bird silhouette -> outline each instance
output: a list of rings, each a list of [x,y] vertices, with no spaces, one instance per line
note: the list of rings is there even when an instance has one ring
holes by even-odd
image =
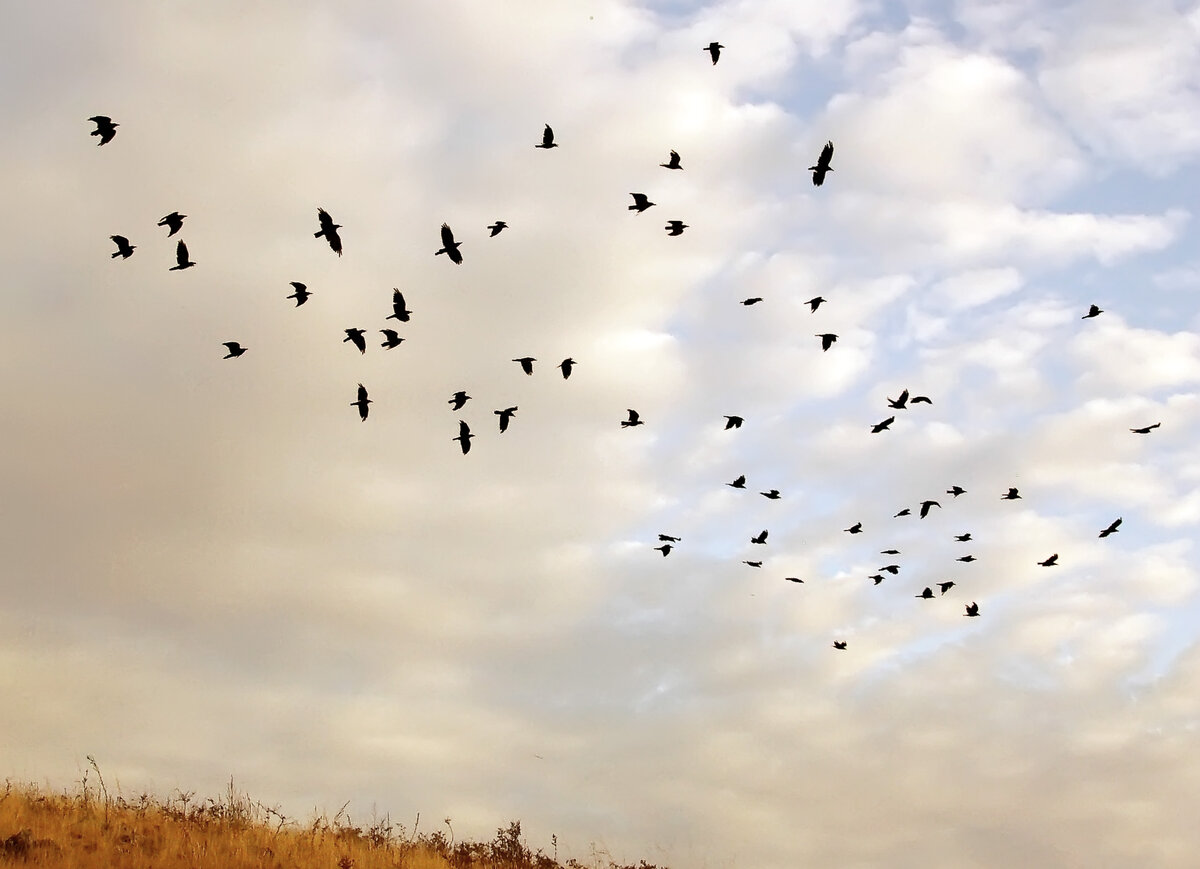
[[[884,581],[884,577],[880,574],[877,574],[867,577],[872,580],[874,585],[879,585]]]
[[[559,146],[554,141],[554,133],[549,124],[545,124],[541,143],[535,146],[536,148],[545,149],[551,149]]]
[[[96,130],[92,131],[89,135],[101,137],[98,145],[102,146],[110,141],[115,137],[116,129],[120,124],[114,122],[107,116],[97,115],[88,119],[96,124]]]
[[[833,167],[830,165],[834,151],[834,147],[832,141],[827,141],[821,152],[816,165],[808,167],[813,172],[812,181],[815,186],[821,186],[828,171],[833,171]]]
[[[391,329],[383,329],[379,332],[385,336],[385,340],[380,346],[386,349],[392,349],[399,346],[405,339],[399,336],[395,330]]]
[[[660,542],[667,542],[676,543],[681,541],[681,537],[669,535],[658,533],[658,538]]]
[[[908,389],[904,389],[901,393],[898,398],[894,400],[889,397],[887,399],[888,406],[894,409],[904,409],[906,408],[909,395]]]
[[[878,423],[873,425],[871,429],[872,433],[879,433],[883,431],[888,430],[890,426],[895,420],[895,416],[891,416]]]
[[[1102,530],[1099,534],[1099,538],[1104,538],[1114,533],[1118,532],[1119,527],[1122,523],[1123,519],[1119,518],[1110,523],[1108,527]]]
[[[832,646],[836,649],[843,650],[847,649],[847,641],[834,641]]]
[[[901,554],[899,550],[893,549],[887,549],[889,550],[884,550],[879,554],[896,555]]]
[[[1160,422],[1140,428],[1131,428],[1130,431],[1134,433],[1143,434],[1149,434],[1152,430],[1161,426],[1161,422]]]
[[[351,406],[358,406],[361,421],[367,420],[369,410],[368,405],[373,402],[368,398],[368,393],[363,384],[359,383],[357,390],[357,401],[351,402]]]
[[[489,237],[494,237],[500,233],[503,230],[507,228],[506,221],[498,220],[487,227],[489,229],[490,233]]]
[[[881,567],[878,569],[882,572],[886,572],[897,575],[901,566],[894,564],[890,564]]]
[[[332,250],[341,258],[343,252],[342,240],[337,230],[342,226],[334,223],[329,214],[323,208],[318,207],[319,232],[314,233],[315,239],[324,236]]]
[[[447,403],[452,405],[451,409],[455,411],[460,410],[471,397],[464,391],[456,391]]]
[[[768,534],[768,532],[765,528],[760,534],[749,539],[752,544],[761,544],[765,545]]]
[[[712,64],[714,65],[718,62],[720,55],[720,51],[725,47],[718,42],[714,41],[707,46],[702,50],[708,51],[710,53],[712,60]]]
[[[636,410],[628,409],[628,419],[621,422],[621,427],[634,427],[645,424],[640,419],[640,415]]]
[[[964,608],[966,609],[963,617],[975,617],[979,616],[979,608],[977,603],[973,602]]]
[[[765,492],[760,492],[760,494],[767,498],[771,500],[777,500],[781,498],[780,491],[776,489],[772,489]]]
[[[1001,500],[1011,500],[1022,499],[1016,487],[1010,487],[1007,492],[1007,493],[1001,496]]]
[[[742,417],[734,415],[725,415],[726,423],[723,430],[728,430],[734,428],[740,428],[744,421]]]
[[[561,362],[558,367],[561,369],[563,378],[564,380],[569,378],[571,374],[574,365],[577,364],[573,358],[568,357]]]
[[[911,515],[911,511],[910,508],[904,508],[892,516],[896,518]]]
[[[756,568],[761,568],[763,561],[754,561],[744,560],[743,563]]]
[[[956,561],[967,563],[975,562],[976,558],[972,555],[967,555],[962,557],[957,558]]]
[[[688,228],[688,225],[684,224],[681,220],[671,220],[666,224],[665,228],[669,236],[678,236],[682,234],[684,229]]]
[[[442,248],[436,251],[434,255],[446,254],[449,260],[457,264],[462,265],[463,259],[460,249],[461,243],[455,241],[451,228],[445,223],[443,223],[440,230],[441,234]]]
[[[113,235],[109,237],[117,246],[117,251],[111,254],[111,258],[121,257],[126,259],[133,255],[136,246],[130,244],[126,237],[119,235]]]
[[[944,595],[950,588],[955,587],[956,583],[954,581],[938,582],[937,584],[939,587],[941,595]]]
[[[923,396],[914,396],[910,398],[910,404],[917,404],[919,403],[932,404],[932,401],[929,397],[921,395]]]
[[[521,368],[526,375],[532,375],[533,371],[533,362],[538,361],[533,357],[523,357],[510,360],[520,364]]]
[[[358,328],[348,328],[343,330],[347,336],[343,339],[343,343],[351,342],[356,347],[360,350],[360,354],[365,354],[366,347],[365,336],[365,330]]]
[[[504,409],[494,411],[494,414],[498,415],[499,419],[499,432],[504,433],[507,429],[511,419],[518,409],[515,405]]]
[[[955,535],[955,539],[960,542],[968,542],[972,540],[972,536],[970,532],[960,535]]]
[[[914,596],[923,599],[932,599],[934,596],[931,587],[925,587],[922,593]]]
[[[650,201],[645,193],[630,193],[634,200],[634,204],[629,206],[627,210],[631,210],[640,213],[656,204]]]
[[[1045,567],[1057,566],[1058,554],[1054,553],[1043,561],[1038,562],[1039,565]]]
[[[181,229],[184,220],[187,216],[175,211],[163,217],[156,225],[169,228],[168,238],[172,236]]]
[[[959,495],[963,494],[967,491],[956,484],[949,489],[945,492],[952,495],[957,498]]]
[[[942,507],[939,502],[932,500],[926,500],[921,502],[920,518],[926,518],[932,506]]]
[[[474,435],[470,431],[468,424],[464,421],[459,421],[459,435],[451,440],[460,441],[461,450],[464,455],[468,453],[471,447],[470,440]]]
[[[856,522],[851,526],[843,530],[848,533],[855,534],[862,533],[862,522]]]
[[[818,296],[811,299],[806,302],[810,307],[810,312],[815,313],[821,304],[822,304],[826,301],[822,296]]]
[[[407,309],[403,293],[394,287],[392,304],[393,312],[384,319],[396,319],[400,322],[410,322],[411,311]]]
[[[312,294],[307,290],[307,286],[304,283],[293,281],[289,283],[294,289],[294,293],[285,298],[296,300],[296,307],[303,305],[309,298]]]
[[[657,547],[653,547],[657,551],[661,551],[664,557],[669,555],[673,548],[670,543],[664,543],[664,545]]]
[[[670,169],[682,169],[680,158],[680,156],[673,148],[670,152],[669,163],[658,164],[662,167]]]
[[[759,303],[763,301],[763,297],[752,297],[744,299],[739,303],[744,306],[751,306],[755,304]]]
[[[827,351],[839,337],[835,334],[831,333],[816,334],[815,336],[822,339],[822,350]]]
[[[796,577],[785,577],[785,581],[796,583],[803,583],[804,581],[803,579]]]
[[[238,342],[224,342],[223,346],[225,346],[228,350],[228,354],[222,358],[226,359],[238,357],[246,352],[246,348],[242,347]]]
[[[725,484],[728,486],[735,488],[744,489],[745,487],[746,479],[745,475],[740,475],[733,481]]]
[[[1095,318],[1104,311],[1094,304],[1091,304],[1088,313],[1084,315],[1081,319]]]
[[[195,266],[195,262],[190,261],[187,247],[184,241],[180,240],[177,244],[176,257],[177,265],[170,268],[169,270],[183,270]]]

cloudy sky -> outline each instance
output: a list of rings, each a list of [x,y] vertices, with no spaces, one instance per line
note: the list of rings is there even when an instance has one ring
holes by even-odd
[[[457,835],[483,839],[518,818],[531,845],[586,860],[592,852],[690,867],[1194,866],[1200,663],[1196,536],[1200,520],[1200,261],[1193,210],[1200,187],[1200,6],[1190,1],[962,2],[596,0],[94,3],[8,4],[0,62],[3,291],[0,295],[0,595],[0,774],[69,787],[92,754],[122,791],[219,793],[230,775],[252,796],[302,818],[315,808],[453,821]],[[397,350],[379,347],[396,286],[413,312]],[[174,272],[174,241],[155,221],[178,209],[195,268]],[[314,236],[318,205],[342,224],[343,258]],[[434,254],[444,220],[462,243],[462,266]],[[831,139],[834,170],[819,189],[806,170]],[[97,148],[89,115],[119,122],[114,141]],[[907,388],[933,402],[891,411],[886,401]],[[374,402],[365,424],[350,404],[361,381]],[[347,327],[369,330],[365,355],[342,341]],[[461,418],[476,433],[469,456],[453,440]],[[138,246],[131,259],[112,259],[114,233]],[[294,308],[289,281],[306,282],[313,298]],[[635,190],[658,204],[642,215],[627,211]],[[660,532],[683,538],[666,559],[656,549]],[[520,408],[502,436],[493,410]],[[727,46],[715,67],[702,48],[715,39]],[[560,147],[534,149],[549,122]],[[446,403],[456,389],[473,397],[459,413]],[[553,367],[568,356],[579,363],[568,381]],[[509,360],[536,356],[532,377]],[[684,171],[659,168],[675,148]],[[629,407],[646,425],[621,429]],[[249,349],[226,361],[224,340]]]

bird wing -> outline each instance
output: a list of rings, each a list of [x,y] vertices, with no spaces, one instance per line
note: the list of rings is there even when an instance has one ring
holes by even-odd
[[[833,142],[827,141],[826,145],[823,148],[818,161],[818,165],[823,168],[827,169],[830,165],[834,150]]]
[[[184,241],[180,240],[177,245],[177,263],[180,265],[185,265],[189,260],[188,250]]]
[[[635,423],[639,420],[640,416],[637,411],[632,409],[628,409],[629,418],[629,422]]]
[[[466,439],[470,437],[470,430],[468,424],[464,421],[460,420],[460,424],[459,438]]]
[[[362,402],[367,400],[368,393],[365,387],[360,383],[357,388],[357,398],[358,402]]]
[[[549,124],[545,124],[542,141],[544,146],[548,146],[553,143],[554,135],[553,131]]]
[[[441,238],[443,245],[447,248],[448,252],[455,244],[453,233],[447,223],[443,223],[441,227]]]

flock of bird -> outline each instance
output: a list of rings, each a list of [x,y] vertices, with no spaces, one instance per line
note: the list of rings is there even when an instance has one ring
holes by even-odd
[[[339,258],[344,254],[340,228],[324,208],[317,207],[317,238],[322,238]],[[449,224],[443,223],[440,229],[441,246],[434,253],[458,265],[463,265],[462,242],[457,241]],[[808,167],[814,186],[821,187],[832,168],[833,142],[826,142],[814,165]],[[88,119],[97,125],[90,135],[98,137],[101,146],[114,140],[118,124],[107,116],[97,115]],[[905,388],[896,399],[886,398],[889,409],[903,411],[917,404],[933,404],[929,396],[913,395]],[[398,324],[409,324],[411,313],[400,290],[393,289],[392,312],[386,319],[395,319]],[[357,408],[361,421],[367,421],[372,401],[365,386],[359,382],[352,406]],[[186,215],[175,211],[164,216],[156,225],[169,229],[168,238],[181,231]],[[346,327],[344,340],[365,354],[367,348],[366,329]],[[176,245],[176,263],[169,271],[181,271],[195,266],[182,239]],[[129,259],[136,249],[126,236],[111,235],[117,247],[111,258]],[[953,579],[934,583],[940,589],[937,596],[929,585],[914,597],[927,600],[942,596],[958,585]],[[473,435],[467,422],[460,419],[456,438],[464,455],[470,452]],[[659,546],[653,548],[666,558],[683,539],[674,535],[658,534]],[[656,205],[643,192],[633,192],[629,210],[639,214]],[[303,282],[289,282],[295,292],[285,297],[301,307],[312,295]],[[518,409],[517,405],[495,410],[500,433],[505,433]],[[902,565],[890,562],[868,577],[877,586],[885,580],[884,574],[898,575]],[[379,329],[385,339],[380,346],[392,350],[405,340],[394,328]],[[548,150],[559,147],[552,127],[546,123],[538,149]],[[631,429],[645,424],[637,410],[630,408],[619,426]],[[462,389],[447,400],[453,411],[460,411],[471,397]],[[672,148],[667,162],[658,165],[669,170],[683,170],[681,155]],[[225,359],[241,357],[248,350],[237,341],[228,341]],[[833,333],[816,333],[823,351],[830,351],[839,336]],[[920,502],[918,516],[924,520],[934,507],[942,508],[940,501],[929,499]],[[886,432],[897,417],[893,414],[870,426],[871,433]],[[670,236],[681,235],[688,225],[674,218],[664,227]],[[513,359],[526,375],[533,375],[534,356]],[[715,41],[704,48],[716,65],[725,46]],[[570,356],[557,365],[564,379],[570,378],[575,361]],[[751,545],[768,546],[769,529],[764,529],[750,538]],[[745,418],[735,415],[726,415],[725,430],[741,428]],[[1123,520],[1119,517],[1098,533],[1101,539],[1117,532]],[[492,238],[508,228],[506,221],[498,220],[487,227]],[[977,617],[981,614],[977,601],[965,605],[964,617]],[[806,302],[813,314],[828,300],[818,295]],[[1058,566],[1058,552],[1036,563],[1045,568]],[[746,490],[745,474],[724,485],[739,490]],[[1009,488],[1000,498],[1009,501],[1022,499],[1017,488]],[[1148,434],[1162,424],[1157,423],[1129,430],[1135,434]],[[783,498],[778,488],[759,492],[770,501]],[[842,530],[852,535],[863,533],[863,522],[857,522]],[[1092,319],[1104,311],[1093,304],[1081,319]],[[967,491],[957,484],[945,492],[956,499]],[[968,553],[955,560],[968,565],[978,559]],[[741,305],[750,306],[763,301],[759,296],[742,300]],[[974,540],[969,532],[954,537],[961,544]],[[762,559],[742,561],[751,568],[762,568]],[[834,640],[834,649],[847,650],[847,640]],[[911,516],[911,508],[902,508],[893,518]],[[901,554],[894,548],[880,551],[889,557]],[[787,576],[785,582],[804,583],[801,577]]]

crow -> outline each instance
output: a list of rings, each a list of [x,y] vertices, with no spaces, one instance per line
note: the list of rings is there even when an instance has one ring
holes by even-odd
[[[181,229],[183,221],[187,216],[175,211],[161,218],[156,225],[169,228],[168,237],[172,236]]]
[[[763,297],[751,297],[741,301],[740,305],[741,304],[745,306],[751,306],[760,302],[763,301]]]
[[[510,420],[519,408],[515,406],[501,410],[497,410],[493,413],[499,416],[499,430],[502,434],[507,430]]]
[[[112,140],[115,136],[116,131],[115,128],[121,124],[113,122],[108,116],[96,115],[88,119],[96,124],[97,129],[91,132],[90,135],[101,137],[98,145],[102,146]]]
[[[843,650],[847,649],[847,641],[834,641],[832,646],[836,649]]]
[[[909,392],[907,388],[901,392],[898,398],[894,400],[889,397],[887,399],[888,406],[894,409],[905,409],[909,398]]]
[[[536,148],[547,149],[558,147],[558,146],[554,141],[554,133],[549,124],[545,124],[543,135],[541,143],[535,146]]]
[[[395,330],[389,329],[378,330],[385,336],[385,340],[380,346],[386,349],[392,349],[400,345],[405,339],[399,336]]]
[[[785,581],[796,583],[803,583],[804,580],[797,577],[785,577]]]
[[[634,199],[634,204],[629,206],[628,209],[640,213],[656,204],[649,201],[647,196],[643,193],[632,193],[630,194]]]
[[[967,491],[956,484],[949,489],[945,492],[952,495],[957,498],[959,495],[963,494]]]
[[[924,403],[932,405],[932,401],[929,397],[925,396],[913,396],[910,400],[910,404]]]
[[[663,534],[659,534],[658,538],[660,542],[665,542],[676,543],[681,541],[680,537]]]
[[[935,506],[942,508],[939,502],[931,500],[926,500],[921,502],[920,518],[926,518],[931,507]]]
[[[904,508],[895,514],[894,514],[893,518],[899,518],[899,517],[911,515],[911,510],[908,508]]]
[[[1112,522],[1109,526],[1101,531],[1099,535],[1100,538],[1104,538],[1114,533],[1116,533],[1123,520],[1121,517]]]
[[[889,429],[890,425],[895,421],[895,416],[891,416],[872,426],[871,433],[878,433]]]
[[[1151,430],[1155,429],[1161,426],[1161,422],[1159,422],[1154,424],[1140,428],[1134,428],[1130,429],[1131,432],[1141,434],[1149,434]]]
[[[732,428],[740,428],[744,421],[742,417],[734,415],[725,415],[724,417],[727,421],[724,430],[728,430]]]
[[[460,442],[462,452],[465,456],[470,450],[470,439],[475,436],[470,432],[468,424],[464,421],[460,420],[459,427],[459,435],[452,439]]]
[[[893,575],[897,575],[901,566],[894,564],[888,564],[890,565],[883,566],[879,568],[880,571],[885,572],[891,573]]]
[[[767,498],[771,500],[777,500],[781,498],[781,493],[777,489],[773,489],[766,492],[760,492],[760,494]]]
[[[670,169],[682,169],[680,160],[680,156],[673,148],[670,153],[669,163],[658,164],[662,167]]]
[[[365,330],[357,328],[348,328],[343,330],[347,336],[343,339],[343,343],[350,342],[360,350],[360,354],[365,354],[366,347],[365,338]]]
[[[714,41],[702,50],[708,51],[712,58],[712,64],[714,65],[718,62],[720,55],[720,51],[725,47],[718,42]]]
[[[868,577],[868,578],[873,580],[874,585],[879,585],[884,581],[884,577],[880,574],[876,574]]]
[[[1094,304],[1091,304],[1088,313],[1084,315],[1081,319],[1095,318],[1104,311]]]
[[[569,378],[571,374],[574,365],[577,364],[573,358],[568,357],[561,362],[558,367],[561,369],[563,378],[564,380]]]
[[[126,237],[119,235],[114,235],[109,237],[117,246],[117,251],[111,254],[111,258],[121,257],[126,259],[133,255],[136,246],[130,244]]]
[[[822,339],[822,350],[827,351],[839,337],[836,334],[828,333],[814,335]]]
[[[500,233],[503,230],[507,228],[507,223],[501,220],[497,220],[492,224],[487,227],[489,229],[490,233],[489,237],[494,237]]]
[[[242,347],[238,342],[224,342],[223,346],[225,346],[228,350],[228,354],[222,358],[226,359],[239,357],[246,352],[246,348]]]
[[[941,595],[944,595],[948,590],[956,585],[955,581],[938,582],[937,584],[939,587]]]
[[[664,557],[669,555],[673,548],[670,543],[664,543],[664,545],[657,547],[653,547],[657,551],[661,551]]]
[[[394,287],[392,305],[393,313],[384,319],[396,319],[400,322],[410,322],[411,311],[407,309],[402,292]]]
[[[441,228],[441,234],[442,248],[436,251],[434,255],[446,254],[451,261],[457,264],[462,264],[463,258],[459,248],[461,243],[455,241],[451,228],[444,222]]]
[[[1058,554],[1054,553],[1046,559],[1044,561],[1038,562],[1039,565],[1045,567],[1057,566]]]
[[[932,599],[934,596],[931,587],[925,587],[922,593],[914,596],[923,599]]]
[[[972,540],[972,536],[970,532],[960,535],[955,535],[956,541],[963,542],[968,542]]]
[[[886,550],[882,550],[880,554],[896,555],[901,554],[899,550],[891,549]]]
[[[862,522],[857,522],[846,529],[842,530],[851,534],[855,534],[862,533]]]
[[[761,568],[762,564],[762,561],[752,561],[744,560],[743,563],[756,568]]]
[[[457,391],[447,403],[451,404],[454,411],[460,410],[471,397],[464,391]]]
[[[521,357],[523,358],[512,359],[511,361],[519,363],[523,371],[527,375],[532,375],[533,371],[533,362],[538,361],[533,357]]]
[[[733,481],[729,483],[726,483],[726,485],[734,488],[743,489],[745,488],[746,479],[745,475],[741,475]]]
[[[628,409],[628,419],[621,422],[621,427],[634,427],[645,424],[640,419],[639,413],[636,410]]]
[[[682,234],[684,229],[688,228],[688,225],[684,224],[681,220],[670,220],[665,227],[665,229],[670,236],[678,236]]]
[[[977,559],[972,555],[965,555],[967,556],[960,557],[955,560],[966,563],[971,563]]]
[[[359,410],[361,420],[364,421],[367,419],[369,410],[368,406],[371,401],[368,397],[368,393],[365,387],[360,383],[357,390],[357,401],[351,402],[351,406],[357,406]]]
[[[289,284],[295,289],[294,293],[285,298],[296,299],[296,307],[303,305],[311,295],[304,283],[294,281]]]
[[[817,296],[807,301],[807,303],[810,307],[810,312],[815,313],[821,304],[826,301],[823,297]]]
[[[828,140],[821,152],[816,165],[809,167],[809,171],[813,171],[812,181],[815,186],[821,186],[825,180],[825,176],[828,171],[833,171],[833,167],[830,165],[834,150],[833,142]]]
[[[750,542],[754,544],[761,544],[765,545],[768,534],[768,532],[765,528],[761,533],[754,537],[750,538]]]
[[[187,247],[184,241],[180,240],[177,244],[177,248],[176,255],[177,265],[170,268],[169,270],[184,270],[197,264],[190,261]]]
[[[975,617],[979,616],[979,608],[977,603],[973,602],[966,606],[966,612],[964,613],[964,617]]]
[[[1012,500],[1021,499],[1021,498],[1016,487],[1010,487],[1007,492],[1007,493],[1001,496],[1001,500]]]
[[[331,249],[341,258],[343,251],[341,238],[337,231],[342,226],[334,223],[330,215],[322,208],[318,207],[319,232],[314,233],[314,238],[325,237]]]

